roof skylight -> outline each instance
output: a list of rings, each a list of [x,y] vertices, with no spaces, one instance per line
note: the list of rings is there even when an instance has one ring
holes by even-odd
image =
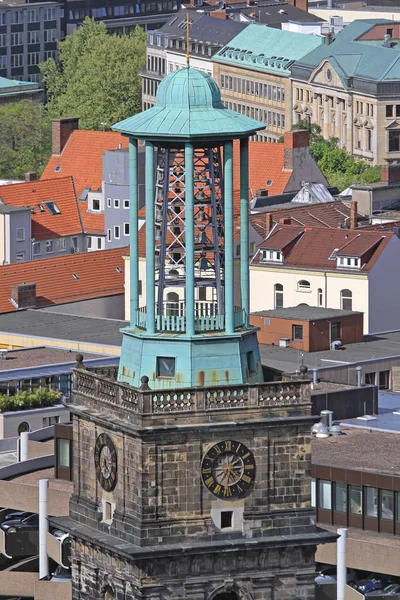
[[[51,201],[44,201],[43,203],[45,204],[51,214],[55,215],[61,213],[61,211],[58,207],[55,202]]]
[[[79,280],[79,276],[75,273],[73,273],[72,276],[75,280]]]

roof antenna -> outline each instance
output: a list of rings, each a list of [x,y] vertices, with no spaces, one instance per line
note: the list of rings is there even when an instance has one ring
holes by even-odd
[[[190,65],[190,37],[189,32],[190,24],[188,10],[186,13],[186,59],[187,67],[191,66]]]

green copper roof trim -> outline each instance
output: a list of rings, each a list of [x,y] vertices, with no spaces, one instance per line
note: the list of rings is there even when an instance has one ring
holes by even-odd
[[[124,120],[114,125],[112,129],[135,138],[148,139],[173,139],[232,138],[253,134],[257,131],[265,128],[265,124],[225,108],[222,103],[219,89],[215,81],[207,74],[190,67],[186,67],[170,74],[162,80],[158,89],[156,99],[156,105],[152,108]]]
[[[262,72],[274,73],[286,76],[290,76],[290,68],[294,61],[299,59],[314,49],[322,45],[323,41],[321,37],[277,29],[258,24],[250,24],[217,53],[213,56],[213,61],[226,64],[238,65]]]
[[[29,85],[34,86],[35,82],[22,81],[9,79],[4,77],[0,77],[0,89],[6,88],[10,88],[14,87],[15,88],[21,87]]]

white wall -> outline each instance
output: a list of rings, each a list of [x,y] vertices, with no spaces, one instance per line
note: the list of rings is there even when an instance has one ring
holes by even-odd
[[[204,56],[204,58],[196,57],[190,57],[190,66],[204,72],[207,72],[213,76],[213,63],[210,56]],[[167,51],[167,73],[168,75],[171,71],[170,65],[173,65],[172,71],[175,71],[177,64],[181,68],[186,67],[186,57],[184,54],[180,54]]]
[[[31,431],[34,431],[50,424],[48,421],[49,417],[59,417],[59,423],[69,422],[70,418],[69,412],[63,406],[59,405],[59,406],[26,410],[22,411],[10,412],[0,414],[0,430],[3,438],[18,436],[18,427],[22,422],[26,422],[30,425]],[[43,418],[47,418],[45,426],[43,423]]]
[[[399,308],[400,290],[400,239],[394,236],[383,251],[369,274],[370,285],[369,292],[369,303],[370,307],[369,324],[369,331],[373,333],[400,329],[400,312]]]
[[[368,295],[368,279],[365,274],[347,273],[326,273],[322,271],[300,270],[269,267],[250,265],[250,308],[251,312],[274,309],[274,284],[283,284],[284,302],[284,307],[292,307],[303,303],[312,306],[318,306],[318,288],[323,290],[323,307],[334,309],[341,309],[340,290],[348,289],[352,292],[353,298],[352,310],[364,312],[364,333],[368,333],[369,300]],[[298,282],[303,279],[310,281],[310,290],[298,290]]]

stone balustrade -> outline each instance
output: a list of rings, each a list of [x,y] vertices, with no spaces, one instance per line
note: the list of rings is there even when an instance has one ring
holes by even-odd
[[[230,385],[211,388],[199,388],[172,390],[150,390],[146,384],[139,389],[130,386],[107,378],[105,376],[82,369],[74,369],[73,375],[74,387],[74,396],[78,395],[92,399],[95,403],[126,410],[130,412],[139,414],[182,413],[192,413],[200,411],[213,411],[264,408],[270,409],[304,406],[310,403],[310,393],[309,382],[305,380],[270,382],[237,386]]]

